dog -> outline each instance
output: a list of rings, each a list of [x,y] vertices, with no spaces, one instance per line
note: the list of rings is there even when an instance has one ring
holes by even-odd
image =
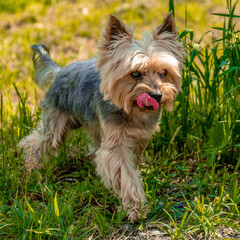
[[[46,92],[44,100],[41,105],[43,110],[42,116],[37,128],[32,133],[20,141],[19,146],[23,150],[26,166],[30,169],[38,169],[41,165],[42,157],[46,158],[51,154],[56,154],[64,139],[74,129],[83,127],[92,139],[94,150],[94,162],[96,166],[96,171],[108,189],[112,189],[121,199],[129,220],[133,221],[139,218],[142,212],[146,213],[148,209],[143,184],[137,171],[137,165],[142,154],[154,132],[159,130],[159,123],[163,106],[168,111],[172,110],[174,100],[181,88],[181,70],[183,66],[185,54],[183,44],[179,41],[173,16],[170,11],[163,21],[152,33],[146,32],[142,40],[134,40],[133,35],[133,30],[114,15],[110,15],[104,31],[98,45],[98,56],[88,61],[79,61],[62,68],[55,63],[50,57],[49,50],[43,45],[32,45],[35,73],[34,81]]]

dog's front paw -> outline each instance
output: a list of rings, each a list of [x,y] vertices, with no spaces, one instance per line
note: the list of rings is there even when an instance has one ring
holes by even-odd
[[[130,207],[132,208],[128,209],[127,214],[128,219],[132,222],[137,221],[143,218],[146,218],[147,214],[150,210],[148,206],[141,207],[143,208],[140,210],[139,206],[137,207]]]

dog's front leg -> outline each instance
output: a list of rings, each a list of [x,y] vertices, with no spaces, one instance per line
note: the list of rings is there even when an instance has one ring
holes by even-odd
[[[124,206],[124,210],[128,210],[127,214],[129,219],[132,221],[135,219],[140,217],[140,204],[142,208],[142,212],[144,215],[145,209],[144,205],[146,202],[146,200],[142,182],[139,177],[137,170],[137,164],[136,157],[134,154],[135,145],[133,140],[127,136],[123,129],[117,129],[116,127],[104,133],[103,141],[102,141],[100,149],[97,151],[95,160],[97,168],[97,173],[101,176],[104,183],[107,188],[111,188],[122,198],[122,202]]]

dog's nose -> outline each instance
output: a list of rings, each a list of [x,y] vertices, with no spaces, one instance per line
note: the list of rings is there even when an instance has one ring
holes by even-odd
[[[159,91],[157,92],[151,92],[150,91],[149,96],[153,98],[158,102],[160,102],[162,97],[162,93]]]

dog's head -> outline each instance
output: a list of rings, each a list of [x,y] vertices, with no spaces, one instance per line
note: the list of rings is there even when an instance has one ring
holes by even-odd
[[[104,96],[104,100],[109,100],[128,114],[134,109],[147,112],[157,111],[160,109],[159,105],[164,105],[167,110],[171,110],[174,99],[181,88],[181,70],[184,60],[185,53],[182,43],[178,39],[174,20],[171,11],[164,19],[162,24],[155,29],[152,33],[146,33],[145,37],[141,40],[133,40],[133,31],[116,17],[112,15],[110,15],[107,25],[98,46],[99,50],[97,63],[97,67],[100,71],[102,80],[100,88]]]

